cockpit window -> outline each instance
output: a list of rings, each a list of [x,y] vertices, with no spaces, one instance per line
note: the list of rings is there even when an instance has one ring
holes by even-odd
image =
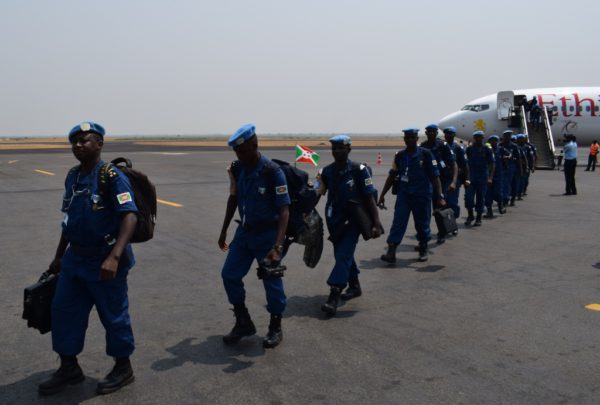
[[[461,110],[465,111],[469,111],[478,112],[487,110],[491,107],[490,106],[489,104],[480,104],[476,105],[465,105]]]

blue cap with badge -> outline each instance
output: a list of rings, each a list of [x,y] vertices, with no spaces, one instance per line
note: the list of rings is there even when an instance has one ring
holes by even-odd
[[[405,135],[410,134],[416,134],[418,135],[419,130],[420,129],[412,127],[414,128],[406,128],[401,131],[404,132]]]
[[[343,135],[337,135],[329,139],[330,144],[338,144],[351,145],[352,141],[350,137],[345,134],[341,134]]]
[[[473,132],[472,136],[475,137],[482,137],[484,136],[484,132],[480,130]]]
[[[455,133],[457,132],[455,127],[451,126],[449,127],[448,127],[444,129],[443,130],[444,134],[445,133],[457,134]]]
[[[255,130],[255,125],[251,124],[246,124],[241,127],[229,138],[228,142],[228,146],[234,148],[242,144],[251,139],[256,135]]]
[[[499,139],[498,135],[492,134],[494,135],[492,135],[487,139],[491,141],[494,140],[498,141]]]
[[[439,128],[437,124],[433,123],[428,125],[424,128],[427,130],[438,130]]]
[[[89,133],[87,132],[95,133],[99,135],[103,138],[105,134],[105,129],[100,125],[94,122],[88,121],[89,122],[84,122],[72,128],[68,136],[69,142],[73,143],[75,135],[82,133]]]

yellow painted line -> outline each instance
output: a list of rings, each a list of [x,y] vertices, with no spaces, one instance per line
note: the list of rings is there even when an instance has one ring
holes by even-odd
[[[175,207],[180,208],[184,206],[181,204],[176,203],[159,199],[157,199],[157,202],[160,203],[170,206],[171,206]]]
[[[590,305],[586,305],[585,308],[591,310],[596,311],[600,311],[600,304],[588,304]]]
[[[34,169],[34,171],[39,173],[51,176],[54,176],[55,174],[51,172],[37,169]]]
[[[8,164],[13,164],[19,161],[20,160],[12,160],[8,161]]]

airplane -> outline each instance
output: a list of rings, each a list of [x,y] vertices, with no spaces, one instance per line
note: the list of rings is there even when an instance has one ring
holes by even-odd
[[[503,91],[470,101],[460,110],[444,117],[439,123],[440,128],[454,126],[457,130],[457,136],[464,139],[470,139],[474,131],[481,130],[488,135],[496,134],[500,135],[507,129],[512,129],[516,132],[525,132],[523,126],[520,130],[511,124],[510,114],[515,110],[519,109],[524,100],[530,100],[535,97],[539,106],[547,110],[550,138],[554,144],[561,145],[565,135],[575,135],[579,145],[589,145],[594,140],[600,140],[600,87],[561,87],[559,88],[540,88]]]

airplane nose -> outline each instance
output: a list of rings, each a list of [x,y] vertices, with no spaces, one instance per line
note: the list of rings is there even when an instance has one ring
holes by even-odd
[[[458,111],[453,113],[446,116],[439,121],[439,126],[442,130],[443,129],[447,127],[452,126],[456,128],[458,132],[462,129],[463,123],[462,115],[460,111]]]

